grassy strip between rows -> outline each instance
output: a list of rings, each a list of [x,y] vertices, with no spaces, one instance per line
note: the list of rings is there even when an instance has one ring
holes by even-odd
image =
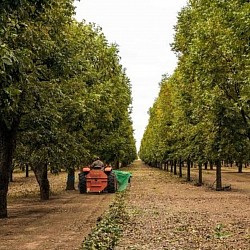
[[[122,227],[127,221],[129,217],[125,207],[125,197],[127,191],[125,191],[116,193],[114,202],[110,205],[109,209],[103,216],[99,221],[96,226],[91,232],[85,239],[82,244],[81,249],[88,250],[112,250],[115,246],[121,237],[122,233]]]

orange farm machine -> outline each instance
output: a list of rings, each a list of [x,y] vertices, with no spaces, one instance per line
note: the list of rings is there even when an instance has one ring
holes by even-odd
[[[80,194],[81,193],[99,193],[103,192],[114,193],[117,191],[118,187],[117,180],[115,174],[112,170],[112,167],[107,167],[103,168],[99,166],[97,166],[93,168],[88,167],[84,167],[80,173],[79,174],[79,182],[78,186]]]

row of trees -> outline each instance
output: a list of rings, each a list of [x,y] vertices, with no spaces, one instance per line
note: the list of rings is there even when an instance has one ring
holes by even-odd
[[[74,168],[86,164],[97,155],[107,162],[115,164],[121,163],[126,164],[136,158],[136,151],[131,118],[131,86],[124,70],[120,64],[119,52],[116,44],[109,44],[100,28],[94,25],[75,21],[73,0],[2,0],[0,11],[0,114],[0,218],[7,217],[7,196],[10,172],[13,159],[17,162],[28,164],[34,171],[40,187],[41,199],[49,199],[49,184],[47,176],[48,166],[67,168],[70,176],[74,177]]]
[[[149,112],[150,118],[141,143],[140,156],[145,162],[153,164],[170,161],[174,165],[179,161],[180,167],[185,160],[189,170],[190,162],[197,162],[200,168],[209,162],[216,165],[217,174],[216,190],[222,190],[221,175],[221,161],[237,162],[241,170],[242,163],[250,161],[250,53],[250,5],[249,1],[241,0],[220,1],[216,0],[190,0],[187,6],[179,13],[174,40],[172,47],[178,57],[178,66],[171,77],[164,76],[161,83],[161,87],[159,95]]]

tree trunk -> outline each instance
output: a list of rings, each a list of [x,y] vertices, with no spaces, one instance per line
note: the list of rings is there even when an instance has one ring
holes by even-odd
[[[26,173],[25,177],[29,177],[29,165],[27,164],[25,164],[26,169]]]
[[[216,160],[215,164],[216,166],[216,189],[217,191],[221,191],[222,189],[222,185],[221,170],[221,164],[220,160]]]
[[[177,175],[177,162],[178,161],[174,160],[174,175]]]
[[[172,174],[173,170],[173,160],[171,160],[170,163],[170,171]]]
[[[208,168],[208,162],[205,162],[204,165],[204,169],[207,170]]]
[[[187,161],[187,181],[190,182],[191,180],[191,162],[189,158]]]
[[[114,169],[119,169],[119,160],[115,160]]]
[[[243,169],[243,165],[242,162],[239,162],[238,165],[238,173],[242,173]]]
[[[42,163],[34,167],[33,171],[34,171],[37,181],[39,185],[40,191],[40,199],[43,200],[47,200],[49,199],[50,191],[50,187],[48,177],[47,168],[47,164]]]
[[[166,164],[166,170],[168,173],[169,169],[169,161],[167,161]]]
[[[182,162],[180,158],[179,165],[179,177],[182,178]]]
[[[69,167],[68,172],[66,187],[66,190],[75,190],[75,171],[74,167],[70,168]]]
[[[198,185],[202,185],[203,184],[202,169],[202,164],[200,161],[198,164],[199,175],[198,180]]]
[[[13,153],[15,148],[16,140],[16,129],[12,130],[8,130],[6,126],[4,124],[0,124],[0,218],[6,218],[8,214],[7,213],[7,197],[9,181],[10,174],[12,163]]]
[[[211,161],[209,162],[210,168],[210,170],[213,170],[213,162]]]

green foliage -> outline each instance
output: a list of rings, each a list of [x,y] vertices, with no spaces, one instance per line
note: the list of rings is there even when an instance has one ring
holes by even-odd
[[[52,61],[52,57],[56,47],[56,39],[61,40],[63,26],[71,21],[71,16],[73,13],[73,7],[69,4],[73,1],[61,0],[59,1],[44,1],[44,5],[39,1],[29,2],[31,1],[17,1],[15,5],[9,1],[4,1],[5,8],[1,8],[1,20],[0,28],[1,32],[0,49],[1,60],[0,65],[0,121],[6,125],[10,130],[14,121],[18,119],[24,112],[28,112],[33,105],[35,100],[39,92],[39,88],[36,84],[41,81],[47,81],[53,78]]]
[[[0,145],[8,153],[3,153],[0,162],[0,176],[5,176],[5,190],[8,190],[8,174],[11,164],[13,150],[17,147],[14,158],[18,162],[30,164],[33,168],[44,168],[49,165],[53,167],[57,166],[71,169],[89,163],[94,155],[99,155],[104,161],[130,163],[136,156],[135,143],[130,115],[131,95],[131,88],[130,83],[120,63],[117,45],[108,43],[100,27],[82,22],[77,22],[73,17],[74,11],[73,0],[36,0],[8,1],[1,1],[0,18],[0,129],[0,139],[5,145]],[[10,141],[3,139],[6,134]]]
[[[228,160],[240,162],[249,160],[250,99],[249,62],[250,62],[249,39],[250,35],[249,22],[250,5],[247,1],[229,0],[231,1],[203,0],[199,1],[189,1],[188,5],[179,13],[174,42],[172,46],[179,59],[177,68],[172,76],[162,80],[160,93],[153,106],[150,110],[150,117],[148,126],[144,134],[140,150],[140,157],[147,162],[160,162],[165,160],[188,159],[199,162],[203,162],[219,160]]]
[[[224,228],[223,224],[217,224],[214,230],[214,237],[218,239],[222,239],[225,238],[230,237],[230,233],[227,232],[223,230]]]
[[[121,232],[121,227],[126,221],[128,216],[125,209],[125,192],[120,192],[116,194],[116,198],[114,202],[110,207],[108,212],[104,216],[101,220],[84,241],[81,249],[89,250],[106,249],[114,249],[114,248],[121,236],[122,230]]]
[[[56,78],[47,79],[46,83],[39,81],[35,88],[39,88],[34,109],[22,117],[21,130],[19,141],[29,147],[25,152],[30,152],[28,157],[30,162],[34,164],[39,161],[49,162],[54,165],[70,167],[88,163],[97,154],[106,161],[111,162],[115,160],[131,162],[135,157],[135,144],[133,137],[133,133],[128,111],[131,100],[130,84],[119,63],[118,51],[114,45],[109,45],[99,28],[89,24],[74,22],[64,27],[64,35],[57,41],[57,45],[49,62],[51,71]],[[133,154],[121,153],[129,151],[128,144],[134,150]],[[61,42],[63,39],[67,44]]]

